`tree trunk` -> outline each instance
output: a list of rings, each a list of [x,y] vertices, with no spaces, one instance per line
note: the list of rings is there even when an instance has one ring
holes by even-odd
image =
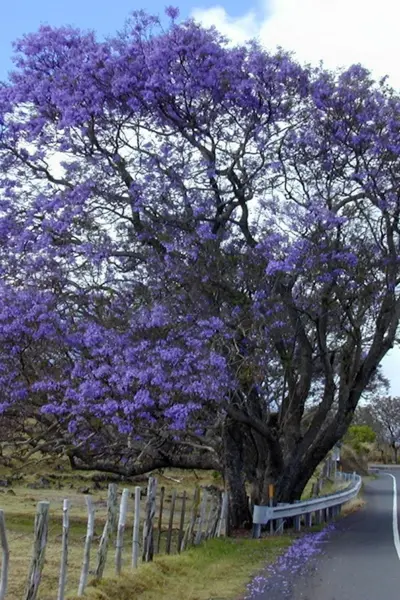
[[[245,456],[246,458],[246,472],[247,478],[250,484],[251,500],[252,505],[256,504],[261,505],[266,504],[269,499],[269,483],[275,486],[284,468],[280,452],[275,453],[273,448],[271,448],[261,436],[256,433],[252,432],[247,435]]]
[[[289,456],[285,456],[284,466],[276,482],[276,489],[275,500],[279,502],[287,502],[291,503],[301,499],[302,494],[308,482],[314,473],[319,464],[323,461],[328,453],[333,447],[342,437],[346,431],[351,419],[350,412],[343,421],[335,427],[328,427],[320,434],[312,445],[308,447],[304,447],[300,441]]]
[[[240,427],[228,418],[224,428],[223,436],[224,446],[224,477],[227,489],[229,493],[229,524],[231,529],[248,528],[252,525],[252,520],[246,490],[244,469],[243,448],[243,439]]]
[[[393,443],[392,445],[393,449],[394,459],[394,463],[397,464],[398,460],[398,448],[396,443]]]
[[[285,467],[284,471],[278,479],[276,483],[275,494],[275,500],[278,502],[287,502],[292,503],[301,499],[302,494],[308,482],[314,473],[320,461],[316,459],[303,457],[303,459],[299,459],[294,461]]]

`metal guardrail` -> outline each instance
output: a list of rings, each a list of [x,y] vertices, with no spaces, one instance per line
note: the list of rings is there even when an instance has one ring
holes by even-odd
[[[300,501],[293,504],[279,504],[276,506],[263,506],[255,505],[253,511],[253,537],[259,537],[261,530],[261,525],[265,525],[277,520],[281,521],[288,518],[297,518],[298,523],[296,529],[300,530],[300,516],[308,516],[306,522],[307,526],[312,525],[312,513],[317,514],[317,521],[320,522],[321,511],[325,511],[325,520],[335,516],[340,512],[341,506],[358,495],[362,484],[362,478],[358,475],[354,473],[337,473],[336,481],[349,482],[349,485],[344,489],[332,494],[304,501]]]
[[[390,464],[376,463],[374,464],[370,464],[368,465],[368,469],[372,471],[386,470],[397,469],[395,468],[400,468],[400,464]]]

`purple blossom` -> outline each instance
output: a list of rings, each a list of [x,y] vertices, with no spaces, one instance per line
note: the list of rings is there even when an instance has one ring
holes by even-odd
[[[334,524],[330,524],[322,530],[318,532],[305,534],[301,536],[293,542],[285,553],[277,559],[275,563],[264,572],[256,576],[247,587],[247,592],[245,596],[245,600],[254,600],[270,592],[279,591],[283,598],[287,598],[291,597],[291,584],[298,576],[305,572],[309,566],[309,561],[322,553],[322,544],[334,529]]]
[[[168,6],[165,10],[166,15],[170,17],[173,20],[177,19],[179,15],[179,10],[177,7],[169,6]]]

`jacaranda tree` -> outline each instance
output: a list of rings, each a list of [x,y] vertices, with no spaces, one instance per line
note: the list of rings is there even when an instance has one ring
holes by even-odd
[[[136,12],[122,33],[106,43],[76,29],[44,27],[16,43],[15,69],[0,90],[0,194],[1,204],[0,375],[1,405],[4,415],[17,414],[32,426],[49,449],[67,452],[74,465],[133,475],[159,467],[210,468],[222,471],[231,492],[232,523],[238,526],[249,520],[245,484],[251,484],[253,501],[264,501],[268,482],[274,482],[278,501],[298,499],[316,466],[346,431],[361,395],[373,379],[382,357],[393,346],[399,320],[400,98],[383,82],[375,83],[360,65],[339,73],[300,66],[285,52],[269,53],[255,43],[232,49],[216,31],[205,29],[193,22],[178,23],[175,9],[168,9],[170,24],[165,30],[156,18]]]

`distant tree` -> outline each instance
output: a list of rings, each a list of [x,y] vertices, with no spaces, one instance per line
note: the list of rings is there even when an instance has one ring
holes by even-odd
[[[372,428],[376,433],[380,425],[374,413],[374,409],[371,403],[366,404],[358,405],[355,411],[352,421],[352,425],[361,426],[366,425]]]
[[[368,425],[351,425],[349,428],[344,440],[348,443],[358,452],[365,450],[365,444],[372,443],[376,440],[376,434],[372,427]]]
[[[371,413],[376,420],[380,428],[379,434],[387,444],[389,444],[393,452],[394,463],[398,463],[398,455],[400,447],[400,397],[396,397],[386,396],[387,397],[377,398],[371,406]]]

